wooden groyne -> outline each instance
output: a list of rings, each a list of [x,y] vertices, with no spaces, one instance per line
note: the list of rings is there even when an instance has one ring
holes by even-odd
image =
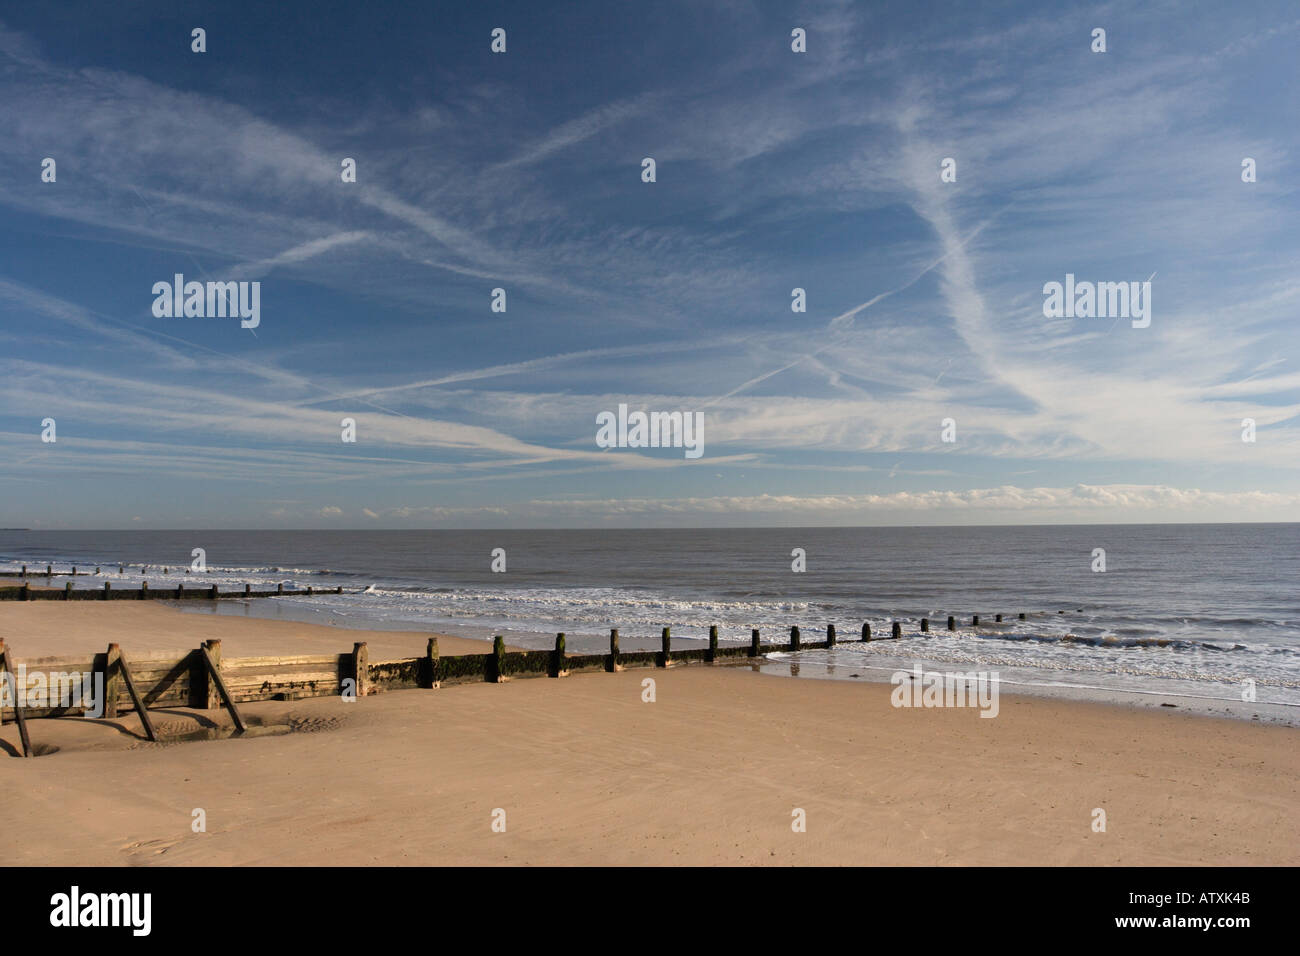
[[[29,570],[28,565],[23,565],[20,571],[0,571],[0,577],[12,577],[25,579],[42,577],[47,578],[58,576],[91,576],[92,572],[84,570],[79,571],[77,566],[73,566],[67,571],[55,571],[52,565],[47,565],[42,573],[39,569]],[[118,573],[122,574],[125,570],[125,565],[118,565]],[[102,565],[95,567],[93,574],[100,574]]]
[[[274,590],[252,590],[251,585],[245,584],[243,590],[227,588],[224,592],[216,585],[198,586],[179,583],[175,586],[150,587],[146,581],[138,588],[113,588],[110,582],[105,582],[102,588],[74,588],[70,581],[61,589],[55,588],[33,587],[28,584],[0,587],[0,601],[76,600],[209,600],[255,598],[270,598],[284,596],[302,597],[343,594],[343,587],[297,589],[285,590],[282,584]]]
[[[559,633],[551,650],[506,651],[503,637],[496,636],[488,653],[441,657],[436,636],[429,638],[424,656],[371,662],[366,642],[355,643],[350,653],[223,658],[220,640],[210,640],[194,650],[133,657],[129,667],[123,649],[114,642],[101,654],[15,660],[13,653],[0,639],[0,675],[19,696],[5,696],[11,706],[0,707],[0,724],[11,718],[19,721],[26,755],[31,751],[25,719],[86,715],[85,704],[54,700],[56,688],[64,685],[54,675],[98,675],[104,689],[102,719],[114,719],[131,708],[139,714],[148,739],[156,739],[148,714],[150,708],[184,706],[199,709],[228,708],[238,731],[245,727],[237,705],[248,702],[352,695],[358,698],[392,690],[440,687],[445,684],[484,682],[500,683],[519,678],[539,677],[560,678],[576,672],[618,672],[630,668],[663,668],[760,658],[769,653],[833,648],[840,642],[834,625],[828,625],[824,641],[804,641],[798,626],[791,627],[787,641],[763,643],[759,629],[752,629],[749,643],[720,645],[717,626],[710,627],[706,646],[674,649],[670,627],[662,630],[659,650],[626,652],[620,649],[618,629],[610,630],[608,653],[572,655],[566,652],[566,634]],[[16,673],[21,665],[26,675],[47,675],[40,683],[44,697],[32,700],[32,693],[4,672]],[[889,638],[873,637],[870,623],[863,623],[859,643],[902,638],[902,622],[893,621]],[[928,633],[928,619],[922,619],[919,634]]]

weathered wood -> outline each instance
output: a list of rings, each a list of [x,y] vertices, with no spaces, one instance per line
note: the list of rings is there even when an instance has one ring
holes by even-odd
[[[219,689],[211,676],[207,675],[204,679],[203,702],[202,709],[213,709],[219,707]],[[212,639],[205,642],[210,657],[219,671],[223,666],[223,657],[221,639]]]
[[[666,668],[672,666],[671,649],[671,632],[669,627],[665,626],[661,632],[661,648],[660,655],[656,663],[660,668]]]
[[[118,701],[121,691],[122,683],[119,664],[121,656],[119,644],[115,643],[109,643],[103,664],[104,686],[103,718],[108,719],[116,719],[118,715]]]
[[[493,648],[487,674],[488,682],[503,683],[507,681],[506,668],[506,655],[503,636],[497,634],[493,639]]]
[[[929,622],[928,618],[922,618],[920,622],[920,629],[923,634],[929,631]]]
[[[792,651],[798,651],[800,648],[800,631],[798,626],[792,626],[790,630],[790,640],[789,649]]]
[[[973,615],[972,620],[972,626],[977,627],[979,626],[979,615]]]
[[[440,656],[438,638],[432,635],[427,642],[425,660],[425,676],[426,686],[430,689],[436,689],[440,687],[438,668]]]
[[[24,758],[32,757],[32,747],[26,723],[26,717],[24,713],[24,704],[25,688],[17,688],[16,676],[3,678],[10,682],[10,686],[13,690],[13,708],[15,720],[18,727]],[[0,638],[0,673],[15,674],[9,651],[4,641]]]
[[[861,634],[861,640],[868,642],[872,640],[872,634],[869,622],[863,622]]]
[[[1018,614],[1018,619],[1020,620],[1024,620],[1026,619],[1026,615],[1023,611]]]
[[[1003,614],[995,614],[995,623],[1001,623],[1003,620]]]
[[[709,626],[708,649],[705,660],[711,663],[716,660],[718,647],[718,627],[714,625]]]
[[[836,642],[836,629],[834,624],[827,624],[826,639],[828,648],[833,647]]]
[[[246,729],[245,725],[234,700],[227,689],[221,677],[217,663],[209,651],[209,646],[206,644],[198,648],[210,676],[222,700],[229,711],[238,732],[243,733]],[[220,642],[207,642],[211,644]]]
[[[551,658],[549,676],[556,678],[568,676],[569,672],[566,663],[566,635],[561,632],[556,635],[555,645]]]
[[[751,657],[758,657],[760,654],[760,633],[759,629],[755,628],[751,630],[751,639],[748,656]]]
[[[295,672],[233,671],[228,660],[220,662],[223,678],[228,688],[247,688],[261,686],[271,687],[280,684],[303,683],[329,683],[336,686],[339,676],[339,669],[300,671]],[[379,665],[371,662],[370,667],[372,671]],[[408,664],[411,662],[388,662],[394,664]],[[423,663],[417,659],[414,663]]]
[[[891,623],[891,639],[900,639],[902,635],[901,632],[901,623],[896,621]]]
[[[956,629],[955,621],[955,617],[950,615],[947,619],[947,630],[952,631]]]
[[[370,691],[368,652],[368,642],[359,642],[354,644],[353,657],[353,667],[355,683],[355,690],[357,698],[365,697]]]
[[[622,666],[619,662],[619,639],[618,630],[616,628],[610,630],[610,650],[606,666],[607,672],[618,672],[623,670]]]
[[[223,662],[223,672],[235,668],[260,667],[274,667],[288,665],[337,665],[340,654],[320,654],[312,655],[250,657],[233,658]]]
[[[118,663],[122,676],[145,731],[147,737],[151,742],[155,742],[157,738],[154,728],[143,700],[137,689],[125,656],[121,653],[119,648]],[[115,643],[109,647],[118,647]]]

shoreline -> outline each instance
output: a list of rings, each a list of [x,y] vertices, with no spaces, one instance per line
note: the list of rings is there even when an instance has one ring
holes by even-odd
[[[1300,705],[1266,700],[1246,702],[1225,696],[1188,694],[1178,682],[1170,681],[1169,689],[1153,690],[1017,678],[1017,669],[1001,667],[1003,687],[1017,687],[1004,693],[1018,693],[1048,699],[1083,700],[1142,710],[1168,702],[1183,712],[1300,727]],[[320,623],[346,630],[361,630],[350,623],[358,618],[339,617],[335,610],[306,603],[277,602],[269,605],[235,599],[214,605],[202,603],[171,605],[183,613],[202,616]],[[823,676],[819,670],[874,670],[880,674],[861,678],[862,682],[889,684],[888,673],[920,662],[929,670],[989,670],[987,666],[960,665],[915,655],[882,655],[890,664],[863,661],[809,660],[805,653],[798,661],[802,679],[854,680],[839,676]],[[507,634],[508,647],[523,649],[546,649],[552,646],[553,635],[530,632]],[[571,652],[602,653],[608,645],[605,635],[567,634]],[[653,651],[660,647],[659,637],[620,633],[620,641],[624,651]],[[490,645],[493,629],[469,623],[467,630],[481,632],[473,636],[459,635],[485,648]],[[673,633],[673,647],[694,648],[707,646],[707,639]],[[774,673],[787,666],[788,652],[768,656],[764,673]],[[403,631],[404,621],[384,626],[382,622],[366,621],[368,631]],[[853,646],[859,642],[849,637],[838,646]],[[889,646],[882,637],[872,643],[881,648]]]
[[[223,638],[224,654],[233,657],[273,654],[347,652],[353,642],[367,641],[373,662],[422,657],[428,637],[437,637],[442,655],[486,654],[491,648],[490,629],[482,628],[483,636],[450,635],[441,630],[414,631],[401,622],[357,627],[354,618],[339,618],[333,611],[305,604],[280,603],[280,599],[232,599],[215,604],[160,600],[148,603],[48,602],[0,602],[0,622],[16,659],[102,651],[109,641],[117,641],[126,653],[184,651],[208,638]],[[999,692],[1042,699],[1088,702],[1141,712],[1162,708],[1184,714],[1300,728],[1300,706],[1268,701],[1243,702],[1219,696],[1186,694],[1177,689],[1154,691],[1118,687],[1018,680],[1006,676],[999,678]],[[989,670],[906,655],[889,655],[877,663],[864,660],[809,659],[807,650],[792,658],[790,652],[774,652],[748,665],[768,676],[807,680],[890,685],[889,674],[921,664],[927,671]],[[569,636],[570,653],[602,653],[607,647],[607,638]],[[659,638],[620,634],[623,651],[657,650]],[[507,640],[507,651],[548,649],[552,642],[538,643],[530,633]],[[65,627],[89,625],[104,632],[99,638],[66,640],[59,636]],[[674,634],[674,648],[704,647],[708,641]],[[189,629],[193,634],[192,644],[166,638],[173,631]],[[41,654],[23,636],[24,629],[35,638]],[[837,670],[855,672],[846,677],[826,674]],[[102,616],[110,608],[114,623]],[[184,625],[171,615],[184,615]],[[851,639],[840,646],[858,643]]]

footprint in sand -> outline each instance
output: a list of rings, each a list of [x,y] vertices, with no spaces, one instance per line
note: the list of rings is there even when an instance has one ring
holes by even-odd
[[[152,840],[125,844],[118,849],[134,856],[143,855],[157,855],[165,853],[180,842],[179,840]]]
[[[337,717],[310,717],[298,715],[290,715],[288,719],[289,728],[294,732],[307,733],[337,730],[345,721]]]

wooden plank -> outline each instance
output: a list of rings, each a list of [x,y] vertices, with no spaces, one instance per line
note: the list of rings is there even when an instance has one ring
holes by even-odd
[[[301,674],[270,674],[262,676],[234,677],[224,673],[223,667],[223,678],[231,692],[253,690],[263,687],[272,687],[311,683],[326,683],[337,686],[339,676],[337,671],[323,672],[313,672]]]
[[[18,726],[24,757],[32,757],[32,749],[22,705],[21,697],[25,695],[25,688],[21,689],[17,688],[15,679],[14,687],[15,691],[13,705],[15,720]],[[0,659],[3,663],[2,671],[14,673],[9,652],[2,639],[0,642]]]
[[[233,668],[291,665],[301,664],[319,666],[338,666],[342,658],[352,659],[350,654],[324,654],[322,655],[313,655],[233,658],[224,658],[222,662],[222,671],[228,671]]]
[[[212,681],[215,685],[220,696],[231,713],[232,719],[238,731],[242,734],[246,728],[235,704],[223,681],[216,664],[211,655],[207,646],[203,645],[199,649]]]
[[[129,693],[135,705],[148,739],[152,742],[156,742],[157,738],[155,731],[143,701],[137,690],[125,655],[119,651],[118,664]]]

